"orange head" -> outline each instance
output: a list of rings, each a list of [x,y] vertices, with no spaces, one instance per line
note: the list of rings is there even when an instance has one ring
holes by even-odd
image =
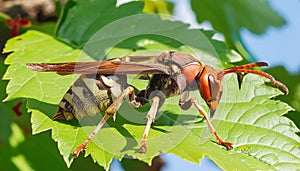
[[[199,75],[197,81],[198,86],[200,93],[202,97],[205,101],[210,110],[210,117],[213,117],[214,113],[218,106],[220,99],[222,95],[223,88],[222,81],[218,79],[218,75],[219,71],[215,70],[213,67],[206,65],[205,65],[202,71]]]
[[[205,101],[210,110],[210,116],[213,117],[214,113],[218,106],[220,99],[222,95],[223,88],[222,81],[224,75],[231,73],[249,73],[259,75],[269,79],[273,84],[277,86],[282,88],[284,90],[285,94],[288,94],[288,88],[282,83],[276,80],[275,79],[274,77],[269,74],[262,71],[256,70],[252,70],[252,68],[257,67],[268,66],[268,64],[264,62],[255,62],[257,63],[252,63],[239,66],[236,66],[219,71],[214,69],[213,67],[206,65],[204,67],[200,73],[196,76],[197,83],[200,93],[202,97]]]

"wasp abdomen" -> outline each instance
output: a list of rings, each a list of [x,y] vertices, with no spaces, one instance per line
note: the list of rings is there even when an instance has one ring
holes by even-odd
[[[94,116],[99,113],[104,111],[113,103],[114,97],[119,95],[118,93],[123,91],[124,86],[119,84],[116,80],[118,80],[118,76],[88,75],[82,75],[71,87],[60,102],[56,113],[53,118],[55,120],[67,120],[80,119],[89,116]]]

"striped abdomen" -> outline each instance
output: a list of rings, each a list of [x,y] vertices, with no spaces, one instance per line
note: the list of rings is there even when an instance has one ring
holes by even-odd
[[[56,113],[53,118],[55,120],[68,120],[79,119],[88,116],[95,116],[98,112],[103,112],[111,105],[115,98],[119,96],[123,90],[123,89],[127,87],[126,76],[120,76],[112,75],[108,76],[98,75],[82,75],[71,87],[60,102]]]

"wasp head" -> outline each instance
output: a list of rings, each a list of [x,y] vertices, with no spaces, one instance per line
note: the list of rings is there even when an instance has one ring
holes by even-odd
[[[205,101],[210,110],[210,117],[213,117],[214,114],[216,109],[217,109],[220,99],[222,95],[223,88],[222,81],[218,79],[218,75],[219,71],[214,69],[213,67],[206,65],[203,69],[201,73],[200,72],[197,81],[198,86],[200,93],[202,97]]]

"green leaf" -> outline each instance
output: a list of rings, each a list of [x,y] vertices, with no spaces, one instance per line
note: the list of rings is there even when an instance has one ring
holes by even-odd
[[[145,0],[145,5],[143,11],[143,12],[148,13],[155,13],[162,14],[166,14],[170,15],[173,10],[174,6],[171,2],[167,2],[166,0],[155,1],[151,0]]]
[[[196,15],[197,20],[200,24],[204,21],[208,21],[212,24],[213,28],[224,35],[226,41],[230,47],[235,49],[243,56],[246,61],[255,62],[255,57],[248,51],[243,42],[240,32],[242,29],[246,29],[253,33],[257,34],[261,34],[265,32],[269,27],[279,27],[284,25],[285,21],[276,11],[272,9],[269,3],[269,0],[242,0],[244,1],[236,0],[225,1],[219,0],[192,0],[191,3],[192,8]]]
[[[209,132],[205,122],[201,121],[197,110],[193,108],[187,111],[182,111],[177,104],[180,97],[174,97],[167,100],[157,116],[157,120],[153,125],[147,142],[148,149],[146,154],[140,154],[138,151],[145,126],[145,116],[149,108],[149,104],[137,110],[125,102],[119,111],[115,123],[111,118],[87,147],[85,155],[89,155],[100,165],[107,169],[113,157],[120,159],[128,156],[149,163],[153,157],[162,152],[175,154],[184,159],[197,163],[203,156],[207,156],[213,160],[221,167],[227,170],[240,169],[266,170],[284,168],[286,163],[292,167],[299,168],[299,138],[294,133],[296,129],[292,122],[281,115],[292,109],[287,104],[269,99],[281,94],[278,90],[263,84],[263,79],[249,74],[245,78],[242,89],[238,91],[237,80],[232,76],[226,77],[224,95],[213,122],[220,136],[226,140],[233,142],[236,148],[229,152],[215,143],[213,137]],[[228,50],[223,42],[216,42],[211,39],[213,32],[208,31],[188,30],[188,26],[181,23],[162,20],[157,16],[142,14],[126,17],[114,22],[110,17],[106,18],[109,25],[97,24],[99,22],[92,22],[93,17],[87,15],[81,18],[77,11],[81,11],[80,15],[85,15],[84,11],[95,11],[98,6],[79,1],[70,1],[66,4],[58,31],[59,36],[74,46],[82,45],[84,51],[95,59],[123,56],[130,54],[155,54],[164,50],[179,50],[187,52],[199,58],[201,62],[211,65],[218,65],[217,57],[221,55],[222,62],[230,62],[240,56]],[[81,50],[76,50],[50,36],[34,31],[30,31],[25,34],[9,41],[6,46],[5,52],[12,52],[5,62],[10,65],[4,78],[10,80],[7,88],[8,100],[16,98],[28,98],[27,108],[32,112],[31,122],[34,135],[48,130],[52,130],[52,138],[57,142],[58,148],[68,166],[73,162],[72,153],[77,146],[81,145],[92,131],[102,115],[71,122],[61,121],[55,121],[51,119],[57,108],[59,102],[72,83],[79,76],[60,76],[54,73],[37,73],[26,68],[25,64],[31,62],[43,63],[50,62],[89,61],[94,59],[86,56]],[[74,21],[73,16],[78,16],[76,24],[68,22],[75,28],[83,28],[77,30],[80,34],[65,26],[65,21]],[[135,9],[141,3],[132,3],[131,6],[123,6],[123,11]],[[101,28],[99,32],[95,29],[86,34],[80,32],[92,27]],[[190,95],[196,98],[205,106],[198,92],[194,92]],[[66,28],[64,32],[59,32],[62,28]],[[128,83],[136,85],[133,81]],[[98,32],[91,38],[95,31]],[[89,24],[81,24],[85,21]],[[119,11],[115,6],[114,10]],[[113,8],[109,7],[101,10]],[[289,163],[285,161],[293,161]]]
[[[31,133],[30,114],[27,112],[26,105],[26,101],[18,99],[19,100],[14,100],[0,104],[0,123],[1,127],[0,132],[0,156],[2,156],[0,159],[0,163],[6,163],[0,165],[0,170],[70,170],[65,164],[62,158],[58,157],[59,153],[56,143],[50,139],[50,132],[45,133],[33,136]],[[87,158],[79,157],[74,163],[71,167],[72,170],[104,170],[103,168],[93,163],[90,157]],[[0,96],[1,102],[5,97],[5,88],[8,82],[4,80],[0,80]],[[0,72],[1,78],[6,70],[6,67],[3,62],[4,62],[4,58],[1,58],[0,68]],[[22,115],[17,115],[13,109],[19,102],[23,102],[19,109]]]
[[[241,28],[247,28],[250,32],[258,34],[265,32],[268,27],[273,26],[278,27],[284,25],[285,23],[284,19],[276,12],[271,8],[268,0],[246,0],[242,1],[236,0],[227,1],[213,0],[192,0],[191,2],[193,11],[196,13],[197,20],[200,23],[206,20],[210,21],[215,29],[219,31],[225,35],[226,39],[236,41],[239,36],[239,32]]]
[[[300,81],[299,83],[300,77],[300,73],[293,73],[295,74],[290,73],[282,66],[276,66],[278,67],[274,67],[267,70],[267,72],[271,74],[280,81],[284,82],[289,89],[289,94],[285,96],[281,96],[277,98],[291,105],[295,110],[296,111],[289,112],[287,116],[288,117],[292,120],[294,121],[298,128],[300,128],[300,119],[299,121],[300,113],[300,100],[299,102],[300,96]]]
[[[40,24],[42,23],[32,23],[32,27],[31,25],[30,29],[39,31],[50,35],[54,35],[55,27],[56,27],[56,23],[54,22],[43,22],[45,23]]]
[[[0,49],[3,49],[4,45],[9,38],[10,36],[11,31],[6,22],[6,20],[7,20],[11,18],[5,14],[4,14],[0,12],[0,29],[1,27],[0,32],[1,35],[0,40]],[[3,54],[1,53],[0,57],[3,57]]]
[[[76,0],[69,0],[64,7],[62,15],[58,24],[56,35],[65,41],[78,47],[82,47],[94,34],[104,26],[112,22],[121,18],[139,13],[141,13],[143,9],[143,2],[132,2],[126,3],[116,8],[116,0],[105,1],[83,0],[74,1]]]
[[[138,50],[144,50],[146,44],[160,43],[168,46],[155,47],[161,51],[170,50],[176,50],[183,45],[191,47],[196,49],[187,49],[195,55],[199,57],[203,55],[220,58],[223,63],[236,62],[242,59],[238,53],[231,49],[227,49],[227,45],[223,42],[210,39],[216,32],[200,30],[189,30],[187,25],[177,22],[173,22],[161,19],[159,15],[141,14],[143,2],[135,2],[123,4],[119,7],[115,7],[115,1],[105,1],[105,3],[98,1],[71,1],[64,7],[64,11],[57,30],[57,35],[64,40],[73,46],[82,48],[84,52],[96,59],[101,60],[111,49],[116,47],[128,49],[126,53],[124,50],[122,55],[128,55],[133,53],[131,49]],[[213,59],[211,58],[200,59],[205,63],[207,59]],[[216,60],[212,63],[217,63]]]
[[[53,79],[51,79],[56,73],[45,73],[47,74],[36,73],[26,68],[26,63],[60,62],[76,61],[80,56],[84,56],[80,50],[75,50],[68,46],[45,34],[35,31],[29,31],[20,37],[13,38],[8,41],[4,50],[5,53],[14,52],[8,56],[4,63],[10,66],[2,79],[10,80],[7,89],[8,97],[4,100],[10,100],[19,97],[39,99],[46,103],[57,104],[59,100],[56,95],[61,96],[66,92],[69,86],[74,80],[74,76],[57,77]],[[52,92],[57,92],[57,94],[53,96]],[[45,86],[49,88],[44,89]]]
[[[85,152],[86,156],[90,154],[97,163],[107,169],[113,157],[120,159],[128,155],[150,164],[152,158],[162,152],[175,154],[184,159],[197,163],[204,156],[208,156],[222,168],[226,170],[240,169],[267,170],[271,169],[298,168],[300,162],[299,137],[294,134],[296,128],[293,123],[282,115],[292,109],[287,104],[269,99],[282,93],[278,90],[263,84],[264,79],[249,74],[245,78],[242,89],[238,90],[237,79],[233,76],[225,76],[225,88],[223,96],[213,122],[219,135],[224,139],[234,143],[235,149],[228,151],[216,144],[213,137],[209,132],[205,122],[200,121],[197,110],[193,108],[187,111],[182,111],[178,105],[179,96],[168,99],[157,116],[157,120],[153,125],[147,142],[148,148],[146,155],[138,152],[145,124],[144,118],[149,107],[148,105],[136,111],[125,102],[119,111],[115,122],[111,119],[88,146]],[[56,105],[74,80],[68,76],[62,76],[52,73],[36,73],[24,67],[27,62],[63,62],[78,58],[71,58],[69,54],[79,54],[78,50],[74,50],[46,35],[35,31],[30,31],[25,34],[9,41],[6,47],[6,51],[14,51],[7,59],[6,63],[10,64],[5,77],[11,79],[8,88],[8,97],[12,98],[23,97],[29,98],[27,106],[32,113],[31,121],[34,134],[52,129],[52,138],[57,142],[58,148],[68,166],[73,162],[72,153],[76,147],[83,143],[101,117],[87,118],[85,127],[80,125],[83,121],[77,122],[58,122],[51,119],[56,110]],[[205,104],[196,91],[190,95],[197,98],[203,106]],[[11,72],[19,71],[25,79]],[[58,85],[64,88],[56,87],[57,91],[52,88]],[[55,48],[55,55],[50,52]],[[29,90],[29,81],[24,80],[32,80]],[[19,87],[16,94],[15,87]]]

